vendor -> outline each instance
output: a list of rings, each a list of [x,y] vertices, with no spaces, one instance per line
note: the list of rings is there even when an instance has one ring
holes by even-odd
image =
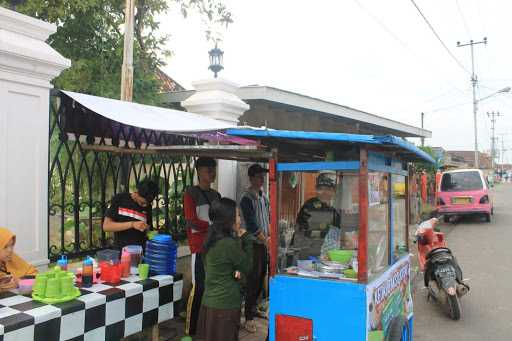
[[[25,277],[37,275],[37,269],[18,256],[13,250],[16,242],[16,236],[9,230],[5,228],[0,228],[0,291],[15,288],[19,279]]]
[[[136,245],[145,246],[146,238],[146,232],[152,224],[152,202],[158,194],[158,185],[152,180],[146,178],[138,183],[136,192],[128,193],[119,193],[112,198],[111,205],[107,211],[103,226],[104,232],[114,232],[115,245],[118,250],[128,245]]]
[[[316,180],[316,187],[317,195],[306,201],[300,210],[297,219],[298,231],[295,235],[293,245],[301,249],[300,254],[301,259],[306,259],[310,256],[321,257],[325,257],[326,253],[331,249],[340,248],[341,238],[341,214],[332,206],[332,202],[336,193],[336,182],[329,173],[320,173]]]

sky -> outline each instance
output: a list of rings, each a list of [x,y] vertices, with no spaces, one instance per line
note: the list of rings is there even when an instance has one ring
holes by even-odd
[[[512,2],[501,0],[414,0],[447,48],[447,51],[426,24],[411,0],[257,0],[224,0],[234,17],[234,23],[229,26],[219,47],[224,51],[224,71],[219,75],[242,85],[258,84],[275,87],[330,101],[420,127],[421,112],[425,112],[425,128],[432,131],[433,139],[427,139],[426,144],[452,150],[473,150],[474,143],[471,82],[471,56],[469,47],[457,47],[457,42],[480,41],[486,36],[489,43],[474,46],[475,68],[479,81],[476,98],[482,98],[512,84],[512,53],[510,33],[512,29]],[[161,32],[172,35],[167,45],[174,53],[164,70],[184,87],[192,89],[192,81],[213,77],[208,68],[208,50],[214,46],[205,39],[204,26],[197,14],[184,19],[176,8],[161,16]],[[496,95],[479,103],[478,120],[479,150],[490,150],[491,123],[486,112],[497,111],[496,133],[503,138],[505,148],[512,148],[512,93]],[[512,150],[504,154],[504,161],[512,163]]]

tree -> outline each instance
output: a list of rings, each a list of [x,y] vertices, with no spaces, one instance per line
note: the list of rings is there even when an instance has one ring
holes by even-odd
[[[53,81],[56,88],[113,98],[119,98],[123,48],[124,0],[29,0],[15,8],[20,12],[56,24],[57,32],[50,37],[49,42],[59,53],[72,60],[72,66]],[[173,6],[178,7],[185,18],[191,13],[199,13],[205,25],[206,39],[215,40],[221,39],[214,32],[214,27],[227,27],[232,21],[232,14],[220,0],[137,0],[136,5],[134,47],[134,101],[149,104],[158,104],[158,93],[162,84],[156,76],[156,69],[166,64],[165,60],[172,52],[164,47],[169,35],[159,33],[159,24],[157,17],[165,13]],[[0,0],[0,5],[8,7],[9,0]]]
[[[432,148],[433,147],[427,146],[423,146],[425,147],[418,147],[422,150],[429,155],[435,160],[434,164],[427,162],[416,162],[415,164],[415,168],[419,170],[425,170],[430,174],[435,174],[437,170],[441,165],[440,166],[440,161],[438,156]]]

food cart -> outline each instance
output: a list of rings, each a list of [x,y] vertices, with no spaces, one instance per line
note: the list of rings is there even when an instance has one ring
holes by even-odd
[[[408,249],[409,183],[409,162],[416,160],[435,162],[431,157],[411,144],[397,137],[352,134],[287,131],[237,127],[204,117],[166,109],[150,107],[64,91],[61,122],[67,135],[72,133],[77,142],[81,136],[87,137],[80,144],[81,150],[125,154],[137,153],[153,155],[162,153],[172,156],[208,156],[219,159],[269,163],[269,194],[271,205],[270,285],[270,340],[286,341],[311,340],[323,341],[352,340],[386,341],[411,340],[413,314],[410,287],[410,262]],[[191,136],[198,144],[186,144],[182,136]],[[168,138],[169,142],[157,140],[157,136]],[[108,137],[113,145],[105,144]],[[124,144],[119,143],[121,137],[126,140]]]
[[[315,340],[319,341],[350,340],[389,341],[412,341],[413,305],[411,295],[410,261],[408,241],[408,214],[409,208],[408,191],[409,162],[416,160],[433,161],[431,157],[411,144],[397,137],[252,129],[232,129],[225,132],[229,135],[257,141],[259,148],[271,149],[269,189],[271,206],[270,287],[270,341]],[[323,196],[320,178],[330,177],[333,184],[329,190],[331,196],[329,204],[320,204],[315,199],[308,213],[308,226],[304,227],[299,216],[304,214],[304,204],[308,199]],[[329,250],[325,250],[326,243],[332,247],[346,250],[345,257],[352,250],[353,256],[338,264],[332,261]],[[340,232],[335,239],[327,243],[332,230]],[[332,220],[333,211],[340,216]],[[338,221],[339,226],[332,226],[332,221]]]

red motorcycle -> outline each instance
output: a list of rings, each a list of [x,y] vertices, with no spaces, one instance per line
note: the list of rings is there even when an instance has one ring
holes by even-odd
[[[433,299],[442,305],[453,320],[459,320],[461,316],[461,307],[459,299],[469,292],[469,286],[464,282],[461,269],[456,259],[447,245],[444,233],[438,232],[434,229],[439,220],[435,217],[420,224],[416,233],[416,239],[420,269],[424,274],[424,282],[425,286],[428,290],[427,300]]]

